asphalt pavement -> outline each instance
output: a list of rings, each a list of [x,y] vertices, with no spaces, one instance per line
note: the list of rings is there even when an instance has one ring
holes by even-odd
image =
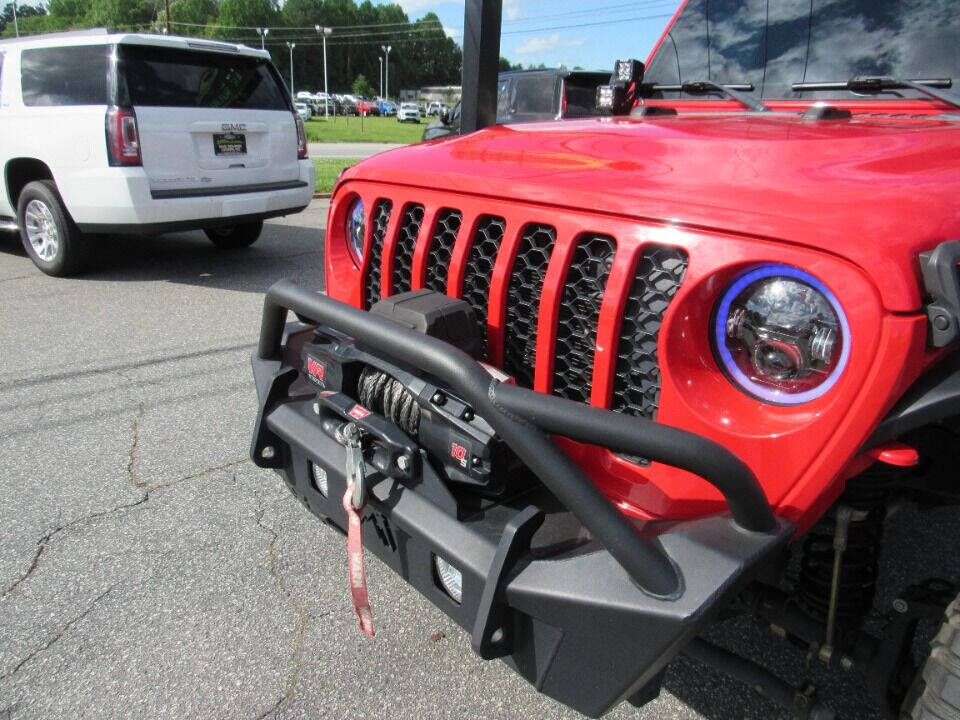
[[[34,269],[14,236],[0,234],[0,614],[0,719],[129,718],[573,718],[577,715],[538,694],[499,662],[484,662],[472,653],[467,635],[368,554],[369,580],[378,635],[371,640],[357,632],[347,590],[344,539],[307,513],[272,472],[257,469],[246,458],[257,403],[248,361],[258,333],[263,293],[277,278],[294,278],[308,288],[322,289],[322,237],[325,203],[319,200],[301,215],[269,222],[261,241],[246,251],[222,254],[199,233],[102,241],[98,269],[79,279],[51,279]],[[679,660],[670,668],[661,697],[640,711],[623,704],[610,718],[735,720],[785,717],[749,689],[693,662]],[[876,719],[860,683],[842,689],[837,676],[804,666],[804,652],[782,644],[758,623],[733,620],[714,630],[712,638],[769,666],[796,683],[810,676],[822,687],[822,696],[848,719]],[[920,515],[906,508],[888,527],[889,544],[898,551],[883,559],[900,581],[944,572],[943,532],[957,532],[952,514]]]

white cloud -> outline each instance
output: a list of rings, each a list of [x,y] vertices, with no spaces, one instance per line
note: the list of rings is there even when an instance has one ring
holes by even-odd
[[[545,36],[535,36],[530,38],[515,49],[514,52],[519,55],[528,55],[543,54],[552,51],[563,49],[573,48],[582,46],[586,41],[582,38],[575,38],[563,35],[559,33],[555,33]]]
[[[504,0],[503,7],[506,17],[506,19],[513,21],[518,19],[522,16],[522,12],[519,6],[521,0]]]
[[[462,36],[462,30],[455,28],[447,26],[443,26],[443,30],[447,37],[456,40],[460,39]]]

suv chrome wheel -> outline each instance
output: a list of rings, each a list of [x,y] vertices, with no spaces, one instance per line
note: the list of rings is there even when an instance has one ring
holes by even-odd
[[[43,260],[48,262],[54,259],[59,251],[60,242],[59,231],[54,217],[49,207],[42,200],[34,199],[27,204],[24,215],[26,235],[37,256]]]

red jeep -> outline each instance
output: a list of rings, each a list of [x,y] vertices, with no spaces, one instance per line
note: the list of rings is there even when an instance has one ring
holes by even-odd
[[[639,705],[657,695],[665,666],[681,651],[742,679],[800,717],[831,717],[810,691],[697,636],[730,613],[752,614],[809,653],[809,662],[866,676],[874,704],[889,717],[960,718],[960,609],[952,577],[901,587],[893,606],[874,607],[886,512],[904,500],[930,507],[957,504],[960,420],[960,97],[950,90],[960,71],[960,24],[948,1],[804,2],[690,0],[680,9],[646,63],[621,60],[598,98],[609,117],[499,127],[373,157],[342,174],[332,196],[325,240],[326,297],[282,281],[268,292],[254,371],[261,407],[251,451],[258,466],[275,468],[312,513],[352,535],[352,558],[359,561],[359,528],[370,550],[465,629],[482,658],[501,658],[539,690],[586,715],[599,716],[623,700]],[[927,658],[917,661],[910,649],[922,620],[942,622]],[[359,616],[368,631],[361,566],[350,577]]]

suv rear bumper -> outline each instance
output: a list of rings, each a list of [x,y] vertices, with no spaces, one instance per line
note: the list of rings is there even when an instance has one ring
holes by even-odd
[[[260,345],[252,365],[261,407],[250,452],[257,465],[277,470],[295,495],[316,515],[342,531],[347,521],[339,501],[346,489],[344,449],[321,427],[311,394],[290,390],[301,370],[284,362],[282,346],[297,333],[310,332],[311,324],[283,325],[287,311],[350,336],[369,353],[382,353],[445,383],[483,416],[544,484],[468,512],[436,502],[429,488],[438,482],[427,461],[407,481],[390,478],[367,466],[371,487],[364,517],[366,547],[472,635],[473,648],[484,658],[501,658],[539,690],[586,715],[599,716],[623,699],[638,698],[645,687],[655,686],[660,671],[709,619],[710,611],[720,606],[782,548],[793,529],[759,506],[755,481],[708,446],[693,441],[683,453],[707,455],[727,477],[708,472],[730,500],[733,513],[677,523],[641,524],[627,519],[614,508],[544,434],[566,420],[551,413],[554,399],[570,422],[569,436],[590,442],[596,431],[611,436],[610,446],[620,450],[622,437],[638,434],[670,443],[671,429],[550,397],[538,411],[538,423],[531,425],[526,402],[540,403],[534,393],[516,388],[503,395],[481,366],[454,347],[285,282],[268,291]],[[457,604],[442,588],[433,569],[435,555],[456,566],[463,573],[463,600]],[[312,466],[325,470],[328,494],[321,493],[312,479]],[[701,461],[677,457],[687,468]],[[609,420],[626,429],[612,433]],[[489,388],[490,404],[483,403],[484,388]]]
[[[103,168],[57,184],[74,221],[82,231],[109,233],[140,232],[167,232],[237,224],[241,222],[272,217],[299,212],[310,203],[315,185],[315,171],[309,159],[299,162],[299,178],[288,182],[237,187],[233,193],[230,188],[213,187],[200,191],[170,193],[151,191],[150,183],[142,168]]]

